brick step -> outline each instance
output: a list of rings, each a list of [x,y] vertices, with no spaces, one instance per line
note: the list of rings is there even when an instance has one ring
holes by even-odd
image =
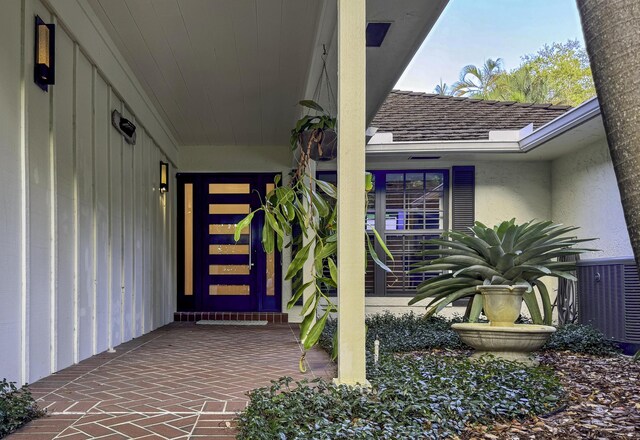
[[[193,322],[201,320],[228,320],[249,321],[253,320],[258,321],[264,321],[265,320],[271,323],[288,323],[288,313],[266,312],[222,312],[218,311],[216,312],[174,312],[174,321],[179,322]]]

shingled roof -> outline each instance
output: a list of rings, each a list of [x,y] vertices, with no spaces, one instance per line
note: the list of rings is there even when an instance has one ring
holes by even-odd
[[[489,139],[489,130],[520,130],[532,122],[535,129],[561,115],[572,107],[566,106],[543,104],[533,104],[499,101],[492,101],[414,92],[393,90],[383,104],[370,125],[379,129],[378,133],[389,132],[393,133],[393,142],[455,140],[474,140]]]

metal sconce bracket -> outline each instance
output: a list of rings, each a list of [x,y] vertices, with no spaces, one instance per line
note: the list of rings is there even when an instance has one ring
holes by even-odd
[[[124,138],[128,144],[135,145],[136,141],[136,126],[129,120],[123,117],[117,110],[113,110],[111,120],[114,127]]]

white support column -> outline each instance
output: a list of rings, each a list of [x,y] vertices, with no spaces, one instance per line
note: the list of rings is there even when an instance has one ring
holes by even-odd
[[[365,44],[366,0],[338,0],[338,159],[337,163],[338,193],[338,296],[339,307],[338,338],[339,347],[337,383],[351,385],[366,385],[365,344],[365,290],[364,281],[365,263],[364,240],[365,196],[365,145],[366,57]]]
[[[306,260],[302,269],[302,284],[305,284],[314,280],[315,274],[315,266],[313,257]],[[302,246],[305,246],[315,239],[315,232],[310,226],[306,231],[307,233],[306,237],[303,233],[302,242]],[[315,283],[304,290],[302,299],[304,304],[310,296],[315,295]],[[316,162],[310,159],[308,167],[308,173],[312,176],[316,176]],[[309,255],[313,256],[315,251],[315,245],[312,244]],[[312,211],[310,205],[309,207],[306,198],[303,202],[308,210]],[[306,176],[305,178],[309,185],[316,185],[312,182],[308,182],[310,179]]]

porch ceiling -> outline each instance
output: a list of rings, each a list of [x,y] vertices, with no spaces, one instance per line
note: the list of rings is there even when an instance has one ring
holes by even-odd
[[[329,67],[333,88],[337,86],[334,54],[336,19],[334,0],[88,0],[178,141],[182,145],[278,145],[287,143],[287,134],[300,112],[296,102],[311,95],[315,87],[323,43],[329,51]],[[368,0],[368,20],[373,21],[389,21],[393,23],[382,47],[367,50],[367,116],[371,119],[449,0]]]

